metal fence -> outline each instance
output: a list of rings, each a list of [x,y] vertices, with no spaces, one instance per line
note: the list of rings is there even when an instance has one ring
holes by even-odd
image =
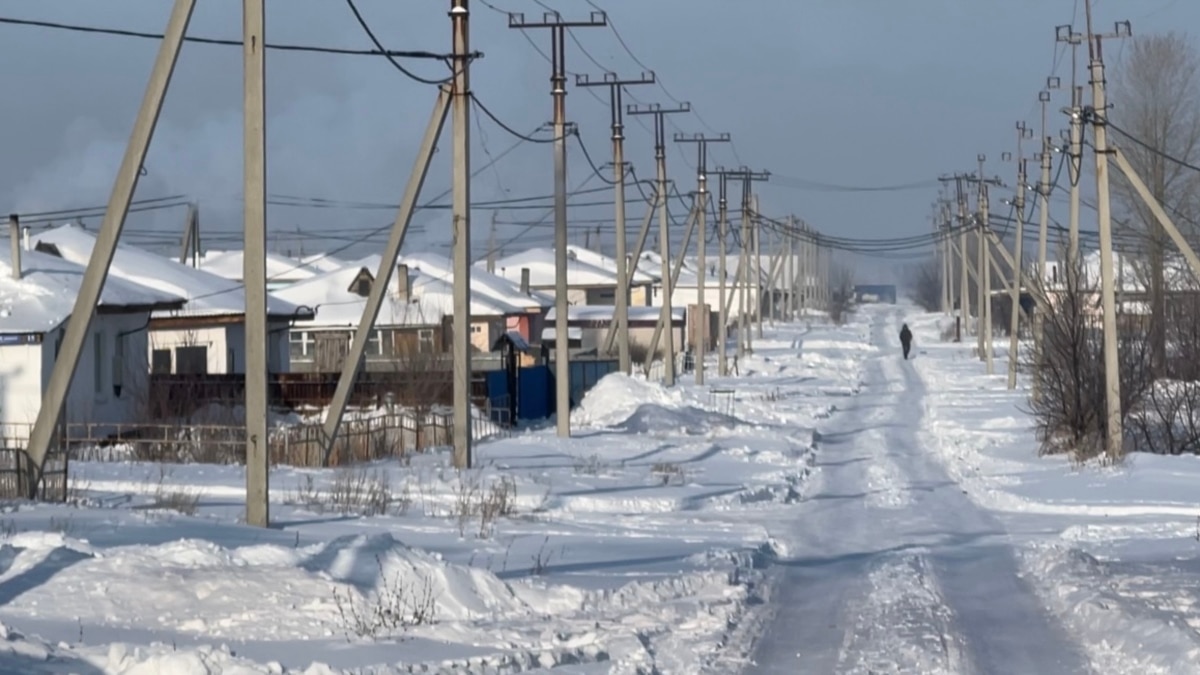
[[[66,457],[81,461],[135,461],[185,463],[240,464],[244,462],[246,443],[245,426],[176,423],[124,425],[102,424],[67,424],[58,444],[62,458],[63,488],[65,492]],[[344,420],[339,429],[330,460],[333,465],[397,458],[453,444],[453,415],[441,408],[425,413],[400,410]],[[269,435],[269,453],[271,464],[303,467],[319,467],[323,465],[326,444],[322,424],[308,423],[276,427]],[[23,456],[31,425],[6,425],[0,429],[0,447],[12,448]],[[508,436],[507,428],[488,419],[474,418],[471,437],[477,442]],[[5,465],[0,464],[0,481],[4,480]],[[50,481],[50,469],[46,469],[45,481]]]

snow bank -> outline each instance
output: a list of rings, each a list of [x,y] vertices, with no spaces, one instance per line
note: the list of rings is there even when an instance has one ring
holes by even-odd
[[[637,379],[619,372],[606,375],[586,394],[576,409],[571,414],[572,425],[591,428],[614,427],[621,425],[631,418],[643,404],[651,404],[664,408],[674,408],[683,405],[680,390],[669,390],[658,383]]]
[[[410,548],[387,534],[340,537],[326,544],[299,548],[262,545],[231,550],[205,540],[183,539],[160,545],[117,547],[96,555],[85,543],[65,537],[38,533],[18,536],[0,548],[0,556],[9,566],[0,577],[0,586],[9,586],[13,596],[4,608],[10,616],[102,623],[128,627],[147,626],[217,639],[286,640],[318,635],[341,636],[347,629],[342,603],[366,608],[388,603],[411,607],[427,601],[435,622],[518,617],[578,603],[577,592],[570,588],[550,593],[531,588],[517,590],[487,570],[446,563],[436,555]],[[25,586],[23,579],[54,572],[47,582]]]

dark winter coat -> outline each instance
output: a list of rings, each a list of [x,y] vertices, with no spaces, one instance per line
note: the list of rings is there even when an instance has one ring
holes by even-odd
[[[900,340],[902,344],[906,346],[911,344],[912,338],[912,334],[906,323],[904,324],[900,332]]]

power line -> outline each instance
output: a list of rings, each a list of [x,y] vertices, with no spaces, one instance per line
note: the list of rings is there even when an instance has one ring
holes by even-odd
[[[452,55],[421,50],[389,50],[383,49],[369,50],[327,47],[268,42],[263,44],[266,49],[281,51],[317,53],[360,56],[384,56],[393,58],[448,60]],[[96,27],[47,21],[0,17],[0,24],[42,28],[83,33],[160,40],[164,38],[163,34],[159,33],[121,29]],[[185,36],[183,41],[202,44],[226,46],[240,46],[244,43],[240,40]],[[471,58],[481,57],[482,53],[474,53]]]
[[[393,67],[410,79],[424,84],[435,85],[444,85],[453,79],[453,75],[440,80],[425,78],[417,75],[403,66],[393,57],[389,55],[384,55]],[[383,52],[385,49],[368,24],[358,9],[353,0],[345,0],[348,7],[351,11],[360,27],[377,49]]]

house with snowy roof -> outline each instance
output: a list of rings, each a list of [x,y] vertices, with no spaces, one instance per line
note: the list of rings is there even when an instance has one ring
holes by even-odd
[[[569,246],[567,268],[568,302],[573,305],[615,305],[617,278],[614,260],[609,267],[585,249]],[[532,289],[554,296],[556,285],[556,270],[554,249],[549,248],[535,248],[494,261],[494,273],[506,279],[526,283]],[[637,274],[631,285],[631,305],[645,305],[648,297],[647,288],[654,283],[655,279],[644,274]]]
[[[309,263],[272,252],[267,252],[265,259],[268,290],[272,291],[313,277],[327,270]],[[240,250],[230,250],[224,251],[209,250],[199,259],[198,268],[237,283],[243,282],[244,252]],[[342,263],[335,266],[334,269],[346,265]]]
[[[118,245],[109,272],[109,280],[117,279],[161,290],[186,299],[182,308],[156,310],[151,314],[148,325],[149,334],[150,366],[152,373],[184,375],[237,374],[245,372],[245,297],[242,284],[129,245]],[[268,294],[268,369],[274,373],[289,372],[288,338],[291,322],[312,317],[312,309],[289,303],[272,294]],[[95,234],[76,225],[65,225],[36,234],[32,240],[37,251],[58,257],[77,265],[87,265],[96,242]]]
[[[7,439],[27,439],[31,426],[35,422],[83,277],[84,267],[58,257],[19,247],[0,251],[0,424]],[[147,324],[154,313],[180,311],[185,305],[185,298],[166,290],[111,277],[105,284],[71,383],[64,411],[65,424],[114,425],[144,421],[149,380]]]
[[[402,261],[396,269],[368,342],[365,367],[369,370],[389,370],[411,367],[410,361],[419,356],[450,365],[446,355],[451,344],[453,315],[453,283],[447,279],[421,271]],[[278,293],[283,299],[314,308],[313,318],[295,323],[291,333],[291,360],[297,371],[336,372],[340,370],[363,312],[380,263],[380,256],[375,255],[343,268],[282,289]],[[489,353],[496,339],[504,333],[508,318],[528,314],[528,308],[473,289],[470,305],[472,318],[471,343],[477,352]]]

